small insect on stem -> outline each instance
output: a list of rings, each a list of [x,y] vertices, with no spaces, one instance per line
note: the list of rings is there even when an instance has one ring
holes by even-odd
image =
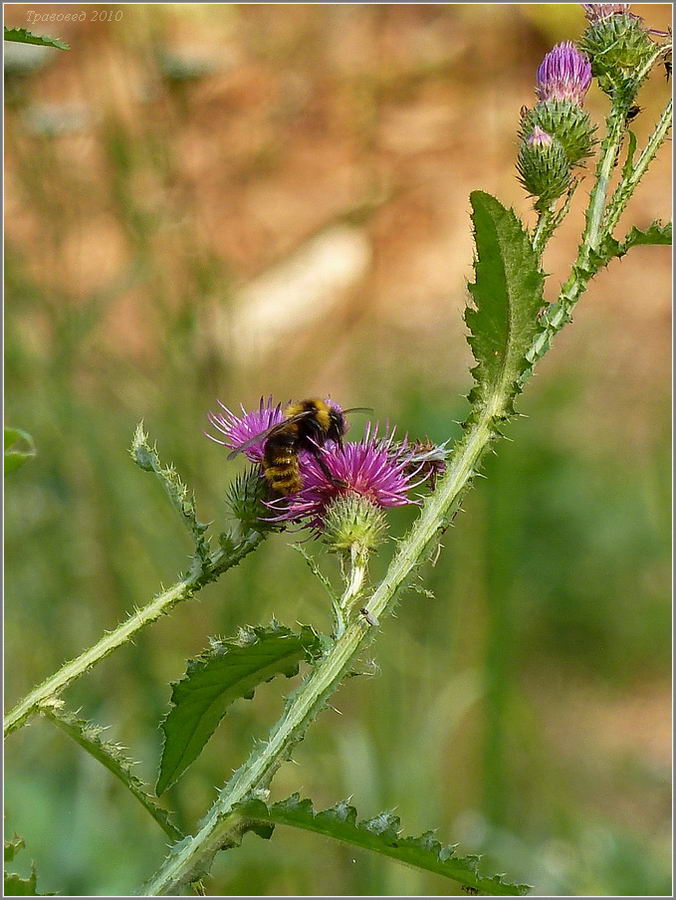
[[[625,125],[627,125],[632,121],[639,115],[643,108],[637,105],[633,105],[628,109],[625,121]]]
[[[633,105],[628,108],[625,118],[624,127],[626,130],[633,120],[641,113],[643,108],[637,105]],[[617,150],[613,164],[613,168],[617,166],[620,158],[621,150],[621,144]]]
[[[375,627],[379,625],[378,619],[374,616],[369,611],[366,607],[361,607],[360,612],[366,621],[370,626]]]

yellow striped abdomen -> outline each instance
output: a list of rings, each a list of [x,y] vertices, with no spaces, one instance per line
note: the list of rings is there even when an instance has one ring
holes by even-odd
[[[283,452],[277,452],[273,441],[269,441],[266,447],[263,462],[264,475],[272,491],[280,495],[286,495],[294,493],[301,489],[302,484],[297,456],[293,453],[289,453],[286,447]],[[269,444],[273,443],[272,448]]]

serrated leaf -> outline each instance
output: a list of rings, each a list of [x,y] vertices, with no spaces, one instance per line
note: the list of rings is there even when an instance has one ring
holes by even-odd
[[[591,260],[594,272],[607,265],[615,258],[622,258],[633,246],[646,245],[672,245],[672,223],[663,224],[659,221],[654,221],[647,229],[642,230],[635,226],[629,231],[624,240],[620,242],[610,236],[606,237],[596,252],[592,253]]]
[[[169,813],[159,805],[156,798],[151,794],[143,783],[132,771],[135,762],[127,757],[124,748],[118,744],[102,740],[101,735],[107,728],[81,718],[63,709],[62,700],[54,700],[41,706],[41,713],[52,721],[103,765],[117,778],[121,781],[153,817],[171,839],[176,840],[183,838],[182,833],[171,820]]]
[[[480,857],[476,855],[456,856],[456,845],[442,845],[430,831],[418,837],[402,837],[399,817],[388,811],[365,821],[358,822],[356,809],[346,800],[331,808],[315,813],[311,801],[294,794],[286,800],[269,805],[258,799],[252,799],[235,806],[234,811],[243,818],[241,833],[253,830],[259,833],[262,825],[286,825],[318,833],[356,847],[375,852],[413,867],[438,874],[451,879],[470,891],[495,896],[519,896],[528,893],[529,885],[506,882],[502,875],[486,876],[479,872]]]
[[[38,896],[37,887],[37,880],[35,870],[33,866],[30,877],[26,879],[14,873],[10,874],[4,873],[4,896]]]
[[[165,739],[156,791],[159,796],[175,782],[199,755],[232,702],[239,698],[250,699],[258,685],[280,674],[290,677],[297,674],[300,662],[321,652],[321,638],[310,626],[302,626],[298,633],[273,622],[270,626],[242,629],[236,639],[215,642],[211,648],[188,663],[186,674],[182,680],[174,684],[171,697],[172,707],[162,723]]]
[[[25,848],[25,843],[23,839],[16,834],[13,839],[4,841],[4,861],[9,862],[13,861],[14,857],[21,849]]]
[[[468,286],[475,308],[467,307],[465,320],[471,332],[468,340],[477,363],[472,372],[476,383],[469,398],[473,406],[469,419],[474,420],[482,409],[497,422],[513,414],[513,398],[520,391],[521,378],[528,366],[526,355],[538,330],[538,314],[544,302],[543,294],[544,276],[540,269],[538,257],[525,230],[513,211],[505,209],[496,199],[483,192],[475,191],[470,195],[476,250],[474,266],[476,280]]]
[[[622,245],[624,253],[633,246],[642,245],[672,245],[672,223],[670,222],[663,224],[659,221],[655,221],[644,231],[635,226],[630,230]]]
[[[3,896],[55,896],[54,893],[41,894],[37,889],[37,875],[34,862],[31,866],[31,875],[27,879],[15,873],[4,872],[4,889]],[[5,840],[4,845],[4,862],[12,862],[16,854],[25,847],[25,841],[16,834],[11,841]]]
[[[70,46],[59,39],[46,36],[42,36],[36,35],[24,28],[10,28],[4,25],[4,40],[12,42],[16,42],[41,46],[51,47],[62,50],[69,50]]]
[[[32,436],[25,430],[4,426],[4,474],[6,475],[16,470],[30,459],[36,455],[36,449]]]

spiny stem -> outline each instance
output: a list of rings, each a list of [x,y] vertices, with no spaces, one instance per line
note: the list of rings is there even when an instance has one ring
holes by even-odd
[[[345,560],[341,555],[341,570],[346,586],[341,598],[332,598],[334,619],[334,638],[339,639],[346,631],[350,612],[362,591],[367,572],[368,560],[368,551],[354,543],[350,549],[350,563],[349,572],[345,572]]]
[[[648,75],[655,64],[659,61],[660,57],[664,56],[672,49],[672,42],[670,40],[662,44],[657,45],[649,59],[645,62],[641,69],[636,72],[633,80],[637,90],[640,86],[642,82]]]
[[[148,604],[136,612],[75,659],[65,664],[56,672],[36,687],[5,716],[4,726],[5,736],[23,725],[30,717],[38,712],[40,704],[57,695],[89,669],[132,638],[145,627],[167,613],[179,603],[189,598],[206,584],[214,580],[258,546],[265,536],[257,531],[251,533],[229,553],[219,550],[212,555],[209,570],[205,572],[199,566],[188,576],[157,596]]]
[[[532,246],[536,253],[541,254],[548,240],[552,233],[551,228],[554,219],[553,210],[553,206],[549,205],[543,210],[538,211],[538,220],[532,236]]]
[[[152,796],[139,779],[134,776],[131,771],[132,761],[123,757],[121,748],[100,739],[99,734],[103,730],[63,710],[61,702],[53,699],[40,705],[40,713],[50,720],[113,774],[143,806],[173,841],[180,840],[183,836],[182,832],[170,821],[168,812],[160,807],[156,799]]]
[[[603,229],[604,235],[611,235],[635,189],[666,138],[672,125],[672,114],[673,102],[671,98],[666,105],[646,145],[628,174],[621,182],[617,188],[609,204],[603,223]]]
[[[602,144],[600,155],[596,171],[595,183],[590,196],[590,200],[586,216],[586,227],[576,265],[583,268],[588,265],[591,254],[598,246],[601,234],[601,224],[611,176],[625,128],[626,111],[624,103],[615,102],[606,121],[606,136]]]
[[[615,102],[606,121],[606,135],[602,143],[595,175],[596,180],[591,192],[586,214],[586,224],[578,254],[568,278],[562,287],[557,302],[551,304],[542,314],[542,328],[527,355],[531,367],[525,374],[526,379],[532,372],[532,367],[548,349],[554,336],[572,317],[572,309],[596,271],[590,266],[591,252],[599,246],[602,234],[602,220],[611,174],[623,134],[625,119],[624,106]]]
[[[361,593],[364,583],[367,571],[368,557],[368,552],[364,550],[354,543],[350,550],[350,572],[345,591],[340,601],[340,607],[347,616]]]

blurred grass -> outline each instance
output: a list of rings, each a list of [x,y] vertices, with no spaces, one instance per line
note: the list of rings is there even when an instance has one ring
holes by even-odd
[[[532,72],[549,42],[574,36],[581,22],[560,6],[340,7],[125,6],[123,23],[83,23],[60,35],[74,47],[68,54],[6,57],[6,418],[34,435],[40,455],[6,483],[6,701],[11,702],[173,579],[190,547],[156,481],[134,467],[126,451],[139,418],[197,493],[201,517],[221,522],[228,472],[222,451],[201,435],[215,398],[250,404],[262,393],[285,397],[329,392],[348,403],[367,404],[411,434],[445,439],[465,410],[467,352],[460,318],[471,257],[466,194],[482,186],[525,208],[513,176],[513,134],[520,104],[530,100]],[[666,894],[670,893],[669,672],[669,462],[668,253],[645,247],[602,276],[522,400],[523,413],[471,495],[427,581],[436,600],[408,594],[378,641],[376,677],[350,679],[335,700],[343,716],[327,711],[273,785],[276,798],[299,789],[322,807],[350,794],[364,817],[395,806],[410,834],[437,826],[441,837],[486,854],[485,867],[534,884],[536,894]],[[13,736],[6,749],[6,827],[24,835],[44,889],[74,894],[125,894],[157,867],[165,837],[120,786],[47,723],[37,722]],[[241,623],[307,621],[326,628],[330,612],[286,536],[277,536],[216,585],[97,667],[66,695],[143,761],[138,773],[153,782],[169,688],[210,634],[231,634]],[[248,837],[241,850],[218,859],[209,891],[215,894],[448,894],[446,882],[281,830],[268,845]],[[234,354],[241,290],[318,235],[346,222],[370,248],[365,267],[339,288],[319,322],[300,317],[267,354]],[[234,711],[196,765],[168,795],[184,828],[192,829],[220,785],[280,712],[279,684],[270,684]],[[668,214],[669,160],[663,160],[636,200],[636,222]],[[546,262],[556,277],[571,254],[572,224]],[[666,91],[657,78],[649,87],[639,133]],[[658,28],[666,13],[656,6],[639,9]],[[25,7],[8,9],[8,24],[25,24]],[[398,534],[413,514],[404,509],[391,517]]]

